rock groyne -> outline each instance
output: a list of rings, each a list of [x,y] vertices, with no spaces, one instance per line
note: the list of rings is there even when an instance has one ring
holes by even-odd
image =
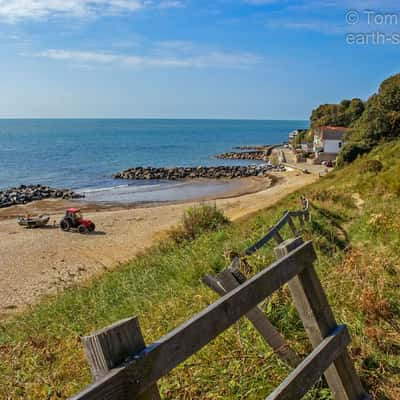
[[[85,197],[68,189],[58,189],[40,185],[21,185],[21,186],[0,191],[0,208],[10,207],[10,206],[29,203],[33,201],[48,199],[76,199]]]
[[[244,151],[240,152],[229,152],[216,155],[215,157],[219,159],[224,159],[243,160],[266,161],[268,160],[268,156],[266,152],[264,151]]]
[[[248,166],[228,166],[206,167],[181,167],[163,168],[141,167],[137,167],[125,170],[114,175],[114,178],[118,179],[141,180],[178,180],[203,178],[210,179],[228,179],[260,176],[261,177],[266,176],[271,172],[276,172],[285,171],[285,166],[261,165],[250,165]]]
[[[264,151],[271,147],[271,145],[246,145],[244,146],[237,146],[233,147],[233,149],[238,150],[249,150]]]
[[[233,148],[242,151],[228,152],[216,155],[215,157],[219,159],[247,160],[262,161],[267,161],[272,152],[275,148],[281,145],[269,145],[265,146],[243,146]]]

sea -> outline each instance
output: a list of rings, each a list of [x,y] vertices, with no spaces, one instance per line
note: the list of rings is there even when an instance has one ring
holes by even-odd
[[[125,181],[113,179],[113,174],[124,169],[140,166],[169,167],[176,166],[199,166],[240,165],[252,163],[247,161],[218,160],[214,156],[219,153],[233,151],[234,146],[277,144],[287,140],[289,132],[308,127],[308,121],[254,120],[191,120],[153,119],[0,119],[0,190],[25,184],[41,184],[59,188],[70,188],[85,195],[86,201],[97,202],[121,202],[126,203],[186,200],[226,192],[233,183],[221,182],[209,182]]]

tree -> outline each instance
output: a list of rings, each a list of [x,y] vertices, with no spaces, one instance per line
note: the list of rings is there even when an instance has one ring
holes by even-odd
[[[345,145],[338,159],[339,164],[349,163],[355,159],[361,154],[368,152],[378,144],[395,139],[400,138],[400,73],[389,78],[382,82],[377,93],[371,96],[366,103],[357,98],[350,100],[344,100],[339,104],[325,104],[320,106],[312,112],[311,118],[311,126],[314,127],[324,125],[339,125],[352,128],[346,135],[345,140]]]
[[[324,104],[313,110],[310,118],[311,122],[311,127],[315,128],[315,127],[328,125],[337,126],[343,126],[348,127],[360,118],[364,110],[364,104],[361,99],[355,98],[351,100],[343,100],[338,104]]]

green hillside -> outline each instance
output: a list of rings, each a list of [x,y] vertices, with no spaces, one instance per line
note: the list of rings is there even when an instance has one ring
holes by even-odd
[[[351,100],[343,100],[338,104],[323,104],[312,111],[310,118],[311,128],[326,125],[343,126],[351,128],[345,139],[345,145],[339,157],[339,164],[342,165],[352,162],[360,155],[367,153],[373,149],[378,145],[398,139],[400,136],[400,74],[396,74],[383,81],[380,86],[377,92],[372,95],[365,101],[355,98]]]
[[[0,325],[0,399],[62,399],[76,392],[90,382],[90,375],[78,337],[128,316],[138,315],[147,343],[153,341],[212,302],[217,297],[200,282],[206,272],[214,273],[224,268],[229,261],[223,255],[230,251],[241,251],[261,237],[278,219],[286,209],[299,209],[299,193],[295,193],[274,206],[237,223],[220,227],[217,231],[200,235],[194,241],[177,244],[165,243],[156,246],[129,264],[83,287],[70,289],[55,298],[50,298],[18,318]],[[375,399],[400,399],[400,295],[399,291],[400,267],[400,140],[381,145],[344,168],[333,172],[304,190],[311,203],[311,221],[303,237],[313,240],[318,254],[317,268],[338,321],[348,324],[353,338],[351,353],[364,384]],[[288,373],[289,369],[277,359],[248,322],[242,320],[159,383],[162,393],[166,399],[263,399]],[[286,287],[276,293],[264,307],[266,313],[299,353],[306,354],[310,347]],[[252,269],[251,275],[266,266],[274,259],[271,244],[247,260]],[[321,382],[306,399],[330,399],[329,390]]]

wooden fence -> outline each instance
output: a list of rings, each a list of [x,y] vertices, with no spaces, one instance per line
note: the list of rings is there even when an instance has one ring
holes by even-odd
[[[282,236],[280,232],[286,225],[288,225],[293,235],[293,237],[297,237],[304,227],[306,221],[310,218],[309,209],[309,203],[308,199],[303,196],[301,198],[302,208],[297,211],[286,211],[280,220],[272,227],[269,230],[263,238],[253,245],[246,250],[245,249],[244,255],[247,256],[251,255],[264,246],[271,240],[274,239],[279,244],[283,242]],[[298,219],[300,226],[299,228],[296,227],[294,219]]]
[[[350,338],[346,327],[337,325],[313,266],[316,256],[313,246],[311,242],[304,243],[301,237],[280,242],[275,250],[278,260],[251,278],[240,283],[236,280],[231,280],[232,286],[225,282],[225,288],[218,279],[211,279],[216,291],[223,295],[220,299],[151,345],[145,345],[137,318],[131,318],[117,323],[83,339],[84,346],[95,382],[71,399],[76,400],[103,399],[107,400],[150,399],[160,399],[157,381],[199,350],[244,316],[250,319],[259,332],[270,339],[271,327],[275,329],[262,311],[257,308],[259,304],[286,283],[288,283],[297,309],[313,346],[313,350],[303,361],[291,350],[277,331],[272,346],[294,369],[284,382],[269,395],[267,400],[280,399],[300,399],[324,373],[336,400],[357,400],[369,398],[362,386],[347,351]],[[261,248],[255,244],[250,250]]]

